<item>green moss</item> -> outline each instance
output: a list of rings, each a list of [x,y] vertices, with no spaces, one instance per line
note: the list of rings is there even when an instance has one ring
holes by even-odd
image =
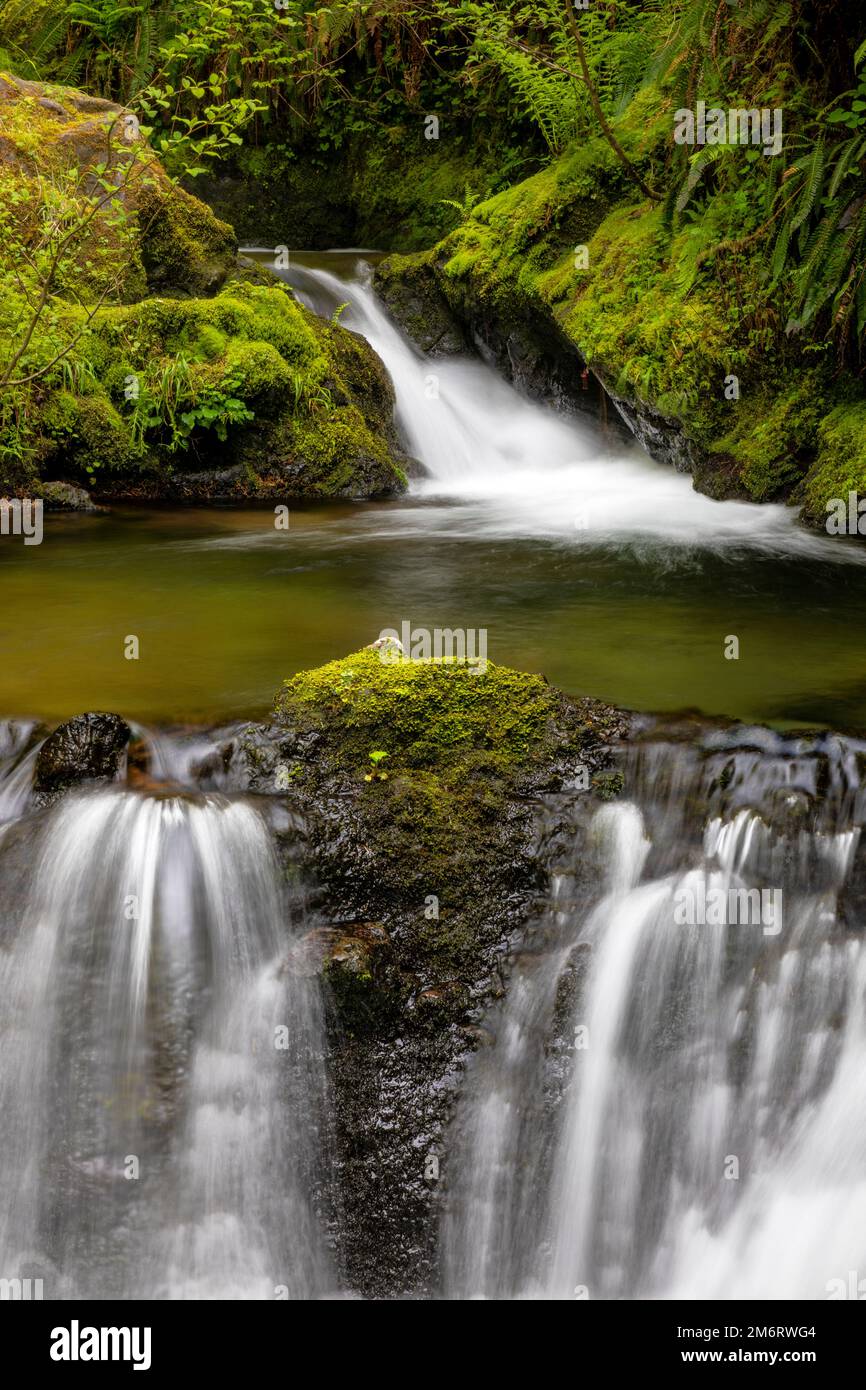
[[[436,768],[440,776],[450,774],[443,760],[455,766],[469,754],[484,753],[503,767],[531,762],[541,751],[548,720],[556,706],[555,695],[541,676],[522,673],[488,663],[483,671],[456,660],[408,660],[393,663],[381,660],[378,650],[368,649],[289,679],[277,700],[277,712],[284,718],[289,714],[340,731],[339,759],[366,771],[370,750],[387,750],[389,775],[405,768]]]
[[[769,282],[759,214],[743,188],[710,188],[700,213],[671,218],[669,207],[642,199],[600,137],[570,151],[533,176],[476,206],[459,227],[432,250],[410,258],[391,257],[377,269],[377,282],[418,341],[440,314],[439,294],[460,323],[488,323],[501,340],[516,328],[549,350],[552,330],[565,336],[611,394],[674,441],[678,460],[692,463],[697,487],[715,497],[740,496],[760,501],[793,497],[821,447],[823,475],[811,474],[806,494],[814,510],[814,485],[822,492],[828,475],[838,496],[845,478],[826,459],[834,450],[852,461],[851,476],[859,467],[849,424],[818,433],[822,417],[835,421],[834,408],[861,397],[863,389],[825,364],[826,346],[783,333],[786,320],[780,293]],[[638,95],[617,123],[617,135],[637,166],[670,137],[669,99],[650,87]],[[739,378],[739,399],[725,398],[730,376]],[[729,254],[715,254],[720,244],[733,248]]]
[[[155,181],[141,189],[138,198],[138,217],[141,240],[141,258],[150,293],[194,295],[211,293],[225,281],[235,263],[237,242],[233,228],[218,219],[206,205],[183,190],[171,187],[163,181]]]
[[[806,519],[824,527],[828,516],[828,506],[834,498],[847,501],[849,492],[856,492],[860,498],[866,497],[866,401],[855,401],[837,406],[822,419],[817,431],[818,453],[814,464],[806,478],[801,493]]]
[[[404,489],[407,482],[393,450],[393,391],[385,369],[365,340],[310,314],[280,281],[262,284],[238,278],[211,299],[154,299],[100,310],[72,353],[65,376],[42,391],[32,419],[43,467],[84,478],[98,471],[101,494],[136,492],[136,476],[167,479],[169,474],[242,466],[236,494],[241,497],[342,496],[361,497],[389,495]]]
[[[468,188],[474,197],[484,197],[538,166],[537,154],[508,149],[491,132],[469,135],[444,121],[440,140],[424,139],[424,116],[419,111],[408,124],[381,123],[376,130],[336,148],[317,149],[314,140],[290,146],[275,144],[240,149],[232,168],[222,168],[218,178],[197,178],[193,189],[234,226],[242,240],[263,244],[329,248],[335,245],[356,245],[406,251],[427,247],[453,228],[459,214],[447,201],[463,202]]]
[[[407,484],[406,475],[394,462],[386,442],[370,429],[359,409],[350,406],[300,417],[285,418],[279,430],[269,442],[269,447],[298,463],[293,479],[294,494],[313,497],[344,496],[369,497],[403,490]]]
[[[593,787],[598,797],[603,801],[615,800],[621,793],[624,786],[624,775],[620,772],[598,773],[593,779]]]
[[[368,892],[374,909],[411,908],[409,935],[396,941],[398,954],[409,940],[414,967],[426,960],[435,979],[453,980],[478,946],[479,923],[492,930],[486,906],[492,894],[506,896],[533,871],[524,856],[531,829],[531,797],[581,762],[597,772],[608,762],[604,744],[623,729],[619,714],[587,700],[576,705],[539,676],[488,663],[483,670],[457,660],[382,661],[378,650],[369,648],[286,680],[276,699],[275,718],[280,759],[297,770],[291,788],[309,804],[328,808],[318,864],[326,880],[341,882],[346,871],[353,875],[353,892]],[[351,868],[346,864],[341,836],[342,806],[350,822]],[[370,753],[387,753],[376,767],[388,777],[366,780],[373,767]],[[425,914],[422,908],[432,893],[438,900],[438,913]]]
[[[190,374],[190,405],[205,392],[218,390],[231,393],[239,398],[259,416],[283,410],[293,386],[294,376],[289,366],[279,352],[270,343],[229,339],[219,358],[194,367]]]
[[[56,447],[49,453],[52,458],[57,451],[62,456],[64,474],[86,476],[102,469],[115,472],[122,472],[141,465],[144,450],[134,443],[127,425],[106,395],[99,392],[84,396],[76,396],[68,391],[59,391],[50,397],[41,415],[41,431],[45,441]]]
[[[562,698],[538,675],[525,674],[489,663],[484,671],[448,660],[383,662],[377,650],[367,649],[287,680],[278,696],[275,709],[278,722],[302,736],[314,730],[321,741],[305,776],[342,775],[359,790],[369,843],[383,866],[399,880],[401,893],[414,892],[420,902],[431,892],[452,906],[472,892],[472,872],[455,885],[452,870],[455,851],[480,866],[491,842],[501,834],[504,807],[516,784],[547,758],[557,743],[556,718]],[[439,951],[455,958],[460,954],[465,923],[447,913],[439,920],[417,924]],[[387,780],[365,781],[373,751],[387,751]]]
[[[731,402],[728,407],[732,423],[731,430],[711,443],[712,453],[729,456],[734,462],[749,497],[762,502],[789,494],[793,485],[800,480],[814,456],[817,445],[818,430],[827,397],[833,389],[824,372],[815,371],[796,376],[793,381],[779,385],[775,396],[759,383],[749,390],[745,401]]]
[[[323,966],[323,976],[329,988],[332,1004],[343,1028],[354,1034],[362,1034],[373,1029],[381,1029],[395,1022],[405,1001],[406,985],[388,969],[389,946],[386,934],[380,925],[361,924],[359,930],[364,935],[342,934],[328,947]]]
[[[29,246],[39,225],[78,229],[57,261],[47,301],[20,365],[25,380],[6,399],[0,424],[3,470],[0,486],[16,484],[22,469],[80,475],[133,473],[159,465],[159,440],[151,436],[144,447],[123,390],[129,377],[156,368],[171,349],[147,333],[147,315],[135,317],[126,308],[147,292],[146,268],[151,281],[168,294],[212,292],[234,268],[236,245],[233,233],[203,203],[172,187],[147,144],[123,140],[122,108],[71,88],[0,77],[0,193],[6,238],[15,259],[17,242]],[[287,365],[276,363],[268,347],[243,354],[202,317],[201,329],[189,349],[193,361],[223,361],[228,380],[236,377],[253,398],[264,399],[267,378],[283,373],[269,398],[295,390]],[[20,254],[18,276],[0,271],[0,323],[9,353],[43,287],[26,254]],[[114,196],[103,208],[88,201],[94,184],[88,173],[109,159]],[[257,307],[255,331],[244,335],[268,343],[276,336]],[[112,305],[97,311],[91,330],[77,337],[88,305]],[[203,371],[193,390],[206,391],[215,387]],[[293,328],[312,343],[297,311]],[[58,346],[66,343],[69,351],[57,361]],[[192,331],[188,317],[179,327]]]

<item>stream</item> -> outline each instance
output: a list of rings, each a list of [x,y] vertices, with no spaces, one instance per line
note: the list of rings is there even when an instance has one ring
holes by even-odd
[[[32,770],[35,748],[20,758],[26,731],[5,727],[6,758],[0,768],[0,881],[0,995],[3,1005],[0,1081],[0,1268],[18,1277],[42,1278],[51,1298],[299,1298],[320,1295],[335,1286],[323,1237],[316,1227],[309,1196],[325,1130],[326,1083],[321,1003],[315,983],[283,967],[293,934],[307,924],[303,894],[289,894],[274,851],[272,829],[257,806],[242,797],[193,790],[189,758],[204,746],[160,737],[152,750],[157,773],[187,771],[190,793],[147,796],[119,788],[63,797],[54,807],[31,816],[26,777],[9,777],[10,769]]]
[[[407,619],[417,626],[486,628],[491,660],[543,673],[565,690],[597,696],[627,708],[670,711],[686,707],[779,725],[866,726],[866,654],[856,636],[866,619],[866,571],[861,548],[802,530],[791,508],[712,501],[693,491],[689,478],[653,461],[590,418],[562,416],[521,396],[478,359],[424,359],[389,321],[369,286],[370,264],[360,253],[294,255],[287,276],[307,302],[325,314],[348,302],[340,322],[365,334],[381,354],[396,384],[399,420],[408,448],[429,471],[393,502],[296,506],[287,532],[274,530],[272,509],[114,509],[111,518],[49,515],[42,546],[0,545],[0,575],[6,600],[0,615],[0,638],[5,656],[0,715],[58,721],[83,709],[108,708],[141,721],[205,723],[264,714],[281,678],[359,648]],[[140,660],[123,660],[124,637],[139,636]],[[739,636],[740,660],[724,659],[725,638]]]
[[[357,649],[400,623],[487,628],[492,660],[543,672],[558,686],[660,714],[692,707],[746,721],[729,727],[696,721],[688,742],[663,717],[618,755],[627,797],[600,807],[567,787],[540,808],[552,836],[538,840],[547,891],[509,968],[507,992],[486,1017],[487,1043],[471,1059],[445,1145],[442,1190],[436,1200],[442,1273],[427,1296],[457,1298],[818,1298],[866,1262],[866,954],[862,938],[866,743],[821,728],[866,725],[866,571],[861,550],[801,530],[790,508],[714,502],[594,420],[561,415],[523,398],[480,360],[426,360],[390,322],[373,294],[364,253],[298,254],[286,276],[309,305],[367,336],[392,373],[402,437],[425,471],[400,501],[294,509],[285,534],[267,509],[118,509],[111,517],[49,516],[42,547],[2,545],[4,674],[0,715],[0,1276],[43,1278],[49,1298],[324,1298],[351,1295],[340,1273],[338,1221],[325,1194],[333,1187],[328,1040],[318,981],[289,964],[291,945],[320,924],[297,864],[296,826],[279,798],[251,795],[241,768],[219,759],[216,723],[260,717],[282,677]],[[149,754],[150,786],[109,785],[42,804],[31,788],[43,727],[86,709],[111,709],[130,721]],[[703,902],[711,891],[778,894],[778,915],[738,925],[677,921],[683,892]],[[125,634],[140,636],[140,660],[123,660]],[[730,633],[740,636],[740,660],[723,659]]]

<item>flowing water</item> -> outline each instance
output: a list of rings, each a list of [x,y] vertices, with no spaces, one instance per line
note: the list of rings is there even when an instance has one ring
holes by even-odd
[[[759,730],[711,735],[696,747],[651,740],[628,753],[623,769],[628,800],[602,807],[586,825],[573,805],[571,852],[553,863],[553,897],[530,950],[518,961],[492,1046],[479,1055],[454,1134],[450,1168],[455,1175],[444,1232],[448,1293],[460,1297],[647,1298],[828,1298],[866,1268],[866,955],[863,943],[863,864],[858,852],[866,795],[860,781],[865,745],[837,739],[784,741]]]
[[[297,508],[288,533],[276,533],[268,511],[118,511],[110,518],[50,517],[42,547],[1,543],[3,692],[0,748],[0,1277],[43,1277],[47,1297],[319,1297],[336,1289],[321,1203],[330,1148],[325,1047],[318,988],[284,967],[291,938],[310,924],[303,894],[286,888],[275,849],[273,810],[206,768],[213,743],[202,730],[148,732],[153,788],[114,785],[38,806],[30,790],[43,722],[97,707],[166,726],[259,714],[283,676],[369,643],[384,626],[486,627],[492,659],[544,671],[560,685],[640,709],[719,711],[756,721],[866,724],[866,655],[855,637],[866,617],[866,571],[860,549],[804,533],[790,509],[714,502],[602,426],[525,401],[480,360],[425,360],[390,323],[371,291],[366,257],[299,257],[287,276],[307,303],[367,335],[395,380],[399,430],[424,472],[395,503]],[[444,1167],[443,1291],[456,1297],[816,1297],[866,1264],[866,953],[863,948],[863,745],[854,740],[692,723],[690,744],[654,725],[622,758],[625,796],[590,816],[576,792],[547,807],[550,899],[512,968],[509,992],[471,1066]],[[758,921],[728,919],[757,893]],[[140,661],[122,658],[127,633],[140,636]],[[722,658],[730,633],[741,637],[740,661]],[[721,896],[728,920],[706,908]]]
[[[393,376],[405,445],[427,468],[404,499],[383,503],[293,508],[289,531],[275,531],[271,509],[117,509],[110,517],[48,516],[44,544],[32,548],[11,537],[0,539],[0,648],[4,655],[0,715],[58,720],[87,708],[107,708],[146,722],[211,721],[261,715],[283,676],[346,654],[406,620],[428,628],[486,628],[491,660],[544,673],[563,688],[640,709],[673,710],[690,707],[752,720],[866,727],[866,652],[856,636],[866,622],[866,571],[860,547],[805,533],[790,508],[714,502],[694,492],[689,478],[648,459],[643,451],[588,417],[564,416],[525,399],[479,360],[423,359],[384,315],[369,285],[369,266],[364,255],[295,256],[288,277],[307,301],[328,313],[348,301],[341,322],[370,336]],[[139,636],[140,660],[124,660],[124,638]],[[724,659],[725,638],[740,637],[740,660]]]
[[[45,1297],[208,1298],[312,1297],[332,1287],[329,1262],[312,1205],[316,1170],[326,1146],[326,1091],[320,1000],[311,982],[282,969],[293,931],[304,927],[303,899],[287,899],[268,826],[255,802],[227,793],[190,788],[146,795],[120,786],[66,796],[49,809],[29,808],[27,793],[5,799],[7,821],[0,831],[0,999],[0,1269],[4,1277],[43,1278]],[[7,731],[6,787],[20,787],[35,754],[21,754],[27,731]],[[161,737],[154,767],[174,752],[174,766],[189,764],[188,750]]]

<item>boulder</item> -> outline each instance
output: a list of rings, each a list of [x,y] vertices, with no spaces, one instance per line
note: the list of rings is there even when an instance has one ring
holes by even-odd
[[[126,751],[133,733],[125,721],[113,713],[87,713],[76,716],[60,726],[47,738],[38,755],[34,775],[34,791],[38,800],[43,804],[59,793],[88,782],[110,782],[116,780],[125,763]]]

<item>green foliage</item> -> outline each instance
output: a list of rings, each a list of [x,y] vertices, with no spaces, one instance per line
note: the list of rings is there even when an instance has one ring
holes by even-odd
[[[749,495],[773,497],[793,485],[808,459],[780,460],[794,420],[815,440],[807,411],[782,407],[784,371],[861,372],[866,315],[866,45],[862,9],[851,0],[740,0],[605,0],[575,12],[559,0],[289,0],[278,10],[270,0],[73,0],[57,8],[45,0],[7,0],[0,21],[0,43],[30,75],[73,77],[95,92],[130,103],[171,170],[193,177],[224,166],[270,188],[278,215],[306,181],[321,202],[315,171],[338,171],[339,195],[373,211],[362,231],[389,221],[410,246],[431,243],[449,227],[446,280],[455,303],[480,289],[506,318],[538,300],[622,392],[682,420],[700,443],[725,440]],[[325,474],[342,485],[340,440],[357,434],[357,418],[345,414],[325,436],[320,421],[337,419],[319,339],[309,359],[302,345],[248,330],[249,301],[219,295],[219,316],[179,343],[176,378],[147,382],[137,439],[182,448],[184,431],[231,439],[249,409],[258,423],[284,389]],[[104,169],[105,212],[93,247],[59,268],[22,361],[28,371],[52,372],[51,338],[74,341],[105,282],[104,248],[124,238],[123,208],[113,207]],[[170,263],[184,236],[184,205],[177,199],[171,217],[149,216],[150,242],[139,253],[151,287],[171,293],[211,294],[222,284],[226,230],[193,228],[179,260],[196,266],[193,284],[181,285]],[[674,112],[700,101],[727,109],[783,109],[783,154],[767,158],[759,147],[718,145],[689,150],[672,142]],[[720,379],[773,360],[760,382],[768,416],[751,452],[717,406]],[[33,279],[5,283],[0,327],[20,316],[46,271],[45,256]],[[26,460],[33,412],[23,400],[5,414],[9,455]],[[23,206],[10,179],[0,225],[4,236]],[[64,190],[47,188],[43,218],[55,226]],[[571,251],[591,242],[590,274],[575,274]],[[38,135],[21,126],[18,147],[38,158]],[[424,141],[425,113],[439,117],[442,141]],[[55,377],[87,370],[74,352]],[[32,248],[40,230],[30,224],[17,234]],[[107,299],[133,298],[128,286]]]
[[[550,152],[557,153],[596,128],[587,88],[582,78],[574,36],[565,5],[558,0],[538,0],[524,4],[467,3],[439,6],[444,13],[467,24],[473,40],[466,72],[477,83],[490,81],[491,77],[503,80],[519,110],[538,128]],[[592,81],[609,113],[617,111],[635,91],[650,53],[650,22],[661,8],[657,0],[642,4],[623,0],[611,7],[591,6],[579,18]]]
[[[784,283],[792,298],[788,331],[800,333],[817,319],[835,339],[841,357],[851,348],[855,354],[866,329],[866,71],[856,87],[841,95],[798,140],[809,149],[792,162],[777,196],[778,231],[771,264],[772,283]]]
[[[696,271],[716,257],[726,257],[746,244],[765,259],[767,297],[785,305],[779,320],[789,334],[802,334],[807,327],[834,341],[839,360],[858,364],[866,317],[866,162],[866,74],[850,86],[864,60],[863,15],[843,2],[817,7],[798,1],[743,0],[737,7],[719,6],[706,0],[684,0],[673,7],[667,34],[648,69],[648,77],[670,87],[672,105],[692,108],[698,98],[723,109],[780,109],[784,117],[783,155],[767,158],[758,150],[716,145],[687,155],[682,148],[675,162],[681,182],[673,207],[681,214],[698,191],[694,218],[704,224],[703,244],[695,260]],[[709,224],[714,203],[740,194],[742,213],[739,228],[716,240]]]
[[[823,418],[817,430],[818,451],[816,459],[803,486],[801,494],[807,518],[822,526],[826,523],[828,506],[833,499],[847,500],[849,492],[855,492],[861,497],[866,495],[866,401],[858,400],[838,405]]]
[[[369,759],[372,764],[371,770],[365,774],[365,781],[369,782],[376,781],[383,781],[388,780],[388,774],[380,769],[379,764],[389,756],[388,752],[383,750],[374,750],[369,753]]]

